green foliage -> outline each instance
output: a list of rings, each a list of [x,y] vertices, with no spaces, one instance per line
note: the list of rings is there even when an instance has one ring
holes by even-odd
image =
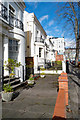
[[[28,66],[27,64],[26,67],[29,68],[33,68],[33,62],[29,62]]]
[[[32,77],[30,77],[29,80],[34,80],[34,78]]]
[[[46,70],[46,69],[42,67],[42,68],[39,69],[43,71],[45,70]]]
[[[30,74],[30,76],[29,80],[34,80],[33,74]]]
[[[45,73],[40,73],[40,75],[45,75]]]
[[[55,61],[55,64],[58,65],[62,65],[62,61]]]
[[[13,72],[14,72],[15,67],[19,67],[21,65],[20,61],[19,64],[16,60],[12,59],[9,58],[7,62],[6,60],[4,63],[5,65],[4,66],[6,71],[7,69],[10,73],[10,71]]]
[[[12,73],[9,73],[11,74],[8,76],[12,77],[16,74]]]
[[[57,61],[58,66],[59,65],[62,65],[62,61]]]
[[[3,86],[4,92],[13,92],[13,90],[10,84],[6,85]]]

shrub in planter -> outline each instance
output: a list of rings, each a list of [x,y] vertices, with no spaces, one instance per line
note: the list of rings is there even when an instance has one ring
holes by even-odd
[[[4,91],[2,91],[2,100],[8,102],[9,100],[10,102],[13,96],[13,90],[10,84],[6,85],[3,86]]]
[[[43,67],[41,67],[40,70],[45,71],[43,70],[47,70]]]
[[[41,76],[34,75],[34,80],[36,80]]]
[[[15,76],[14,72],[16,66],[17,67],[21,66],[21,65],[20,61],[19,64],[16,60],[12,59],[9,58],[8,60],[4,62],[4,64],[5,70],[9,71],[9,77],[14,77]]]
[[[40,77],[43,78],[45,77],[45,73],[40,73]]]
[[[30,77],[31,76],[29,79],[28,81],[27,79],[28,85],[33,85],[35,83],[33,75],[31,73]]]

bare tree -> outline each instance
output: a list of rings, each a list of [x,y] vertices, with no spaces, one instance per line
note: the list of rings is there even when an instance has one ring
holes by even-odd
[[[78,64],[79,52],[79,43],[80,39],[79,32],[80,28],[79,27],[80,25],[79,20],[78,16],[79,17],[78,13],[79,13],[80,2],[68,2],[64,3],[59,3],[57,12],[56,12],[58,15],[58,17],[64,26],[64,28],[66,28],[67,29],[68,27],[67,33],[69,33],[70,37],[72,37],[73,40],[75,36],[76,44],[76,66]]]

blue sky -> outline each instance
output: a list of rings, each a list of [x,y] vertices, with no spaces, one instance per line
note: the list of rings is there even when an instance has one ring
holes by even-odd
[[[64,21],[61,22],[62,23],[57,23],[60,21],[56,20],[58,19],[57,13],[56,15],[56,11],[58,8],[58,4],[60,4],[57,2],[25,2],[26,6],[25,10],[30,13],[34,12],[37,18],[43,27],[47,34],[47,35],[57,37],[63,37],[65,38],[66,46],[67,47],[71,46],[72,42],[73,42],[75,45],[74,40],[70,40],[70,36],[65,36],[65,32],[67,32],[63,30],[62,24],[64,24]],[[62,4],[64,3],[60,3],[61,4]]]

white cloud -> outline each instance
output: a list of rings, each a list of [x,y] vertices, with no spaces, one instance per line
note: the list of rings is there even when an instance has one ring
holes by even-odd
[[[63,34],[62,32],[61,37],[64,37],[64,33]]]
[[[74,47],[76,47],[76,44],[75,40],[72,40],[68,38],[65,38],[65,47],[71,47],[69,48]]]
[[[38,5],[37,1],[36,3],[35,1],[34,8],[35,9],[36,9]]]
[[[54,30],[57,32],[59,32],[59,30],[57,26],[53,28],[55,29]]]
[[[49,23],[49,26],[51,26],[54,22],[52,19]]]
[[[55,26],[54,29],[57,29],[57,26]]]
[[[65,31],[63,31],[61,35],[61,37],[64,37],[65,33]]]
[[[41,22],[46,19],[48,19],[48,15],[44,15],[46,16],[42,16],[39,20]]]
[[[59,32],[59,29],[55,29],[56,32]]]

